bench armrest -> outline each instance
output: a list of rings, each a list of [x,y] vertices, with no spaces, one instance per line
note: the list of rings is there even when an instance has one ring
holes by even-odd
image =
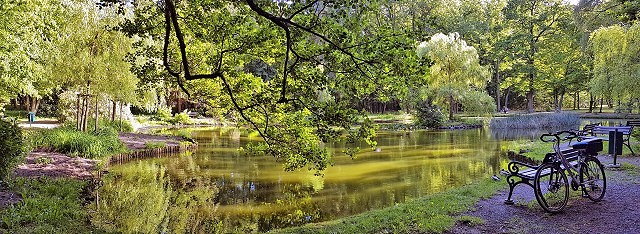
[[[511,161],[508,165],[508,171],[512,174],[517,174],[520,170],[521,167],[536,169],[540,167],[539,165],[534,165],[522,162],[516,161]]]

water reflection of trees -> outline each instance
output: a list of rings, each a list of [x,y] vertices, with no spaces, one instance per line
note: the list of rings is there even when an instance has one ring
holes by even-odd
[[[488,140],[483,129],[469,131],[419,132],[381,135],[378,142],[383,152],[364,152],[356,161],[336,156],[335,172],[330,172],[324,177],[314,177],[313,173],[279,174],[272,171],[281,170],[270,158],[246,158],[223,147],[236,147],[243,144],[243,135],[231,137],[216,131],[210,131],[211,136],[196,134],[197,138],[210,139],[209,143],[201,145],[197,155],[158,159],[123,165],[111,174],[112,180],[105,180],[105,186],[100,189],[105,204],[110,202],[111,211],[99,211],[109,215],[95,221],[105,223],[132,222],[127,225],[115,225],[109,228],[127,233],[126,228],[145,225],[158,231],[179,232],[248,232],[265,231],[275,228],[333,219],[366,211],[391,206],[427,194],[470,183],[496,173],[500,166],[497,142]],[[156,176],[146,172],[146,183],[141,183],[124,175],[142,169],[134,167],[157,167]],[[151,204],[144,193],[145,189],[138,187],[147,187],[154,196],[157,204]],[[152,221],[135,220],[136,216],[141,217],[148,214],[160,214],[152,217],[161,221]],[[137,201],[118,205],[114,204],[124,201],[124,195],[138,197]],[[157,176],[162,170],[167,176]],[[283,180],[283,176],[297,177]],[[342,173],[350,173],[346,179]],[[158,212],[165,206],[166,212]],[[341,147],[333,145],[338,152]],[[127,214],[123,216],[115,216],[119,213]],[[114,192],[120,189],[127,192]]]
[[[97,227],[109,232],[136,233],[156,233],[169,231],[173,233],[198,232],[207,232],[219,229],[217,223],[210,222],[216,213],[217,206],[212,202],[217,190],[214,186],[209,186],[201,180],[196,179],[189,182],[171,183],[164,166],[160,166],[150,161],[142,161],[112,168],[111,173],[102,178],[103,184],[98,190],[99,199],[96,204],[96,211],[92,217],[92,223]],[[193,181],[201,181],[194,185]],[[187,161],[190,157],[184,157]]]

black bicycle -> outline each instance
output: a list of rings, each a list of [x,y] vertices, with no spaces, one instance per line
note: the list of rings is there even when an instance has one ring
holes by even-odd
[[[543,209],[549,212],[554,213],[559,212],[565,208],[569,197],[569,184],[574,191],[582,189],[583,196],[587,197],[591,200],[597,202],[603,199],[606,189],[606,179],[603,165],[596,157],[598,151],[602,150],[602,144],[600,140],[599,150],[588,149],[593,145],[586,143],[578,143],[573,145],[573,148],[579,150],[577,162],[573,166],[567,159],[560,149],[560,142],[573,139],[578,137],[575,132],[569,131],[561,131],[553,134],[543,134],[539,139],[544,142],[554,142],[553,146],[555,154],[552,160],[540,166],[535,176],[534,181],[536,199]],[[567,173],[571,179],[570,184],[568,180]]]

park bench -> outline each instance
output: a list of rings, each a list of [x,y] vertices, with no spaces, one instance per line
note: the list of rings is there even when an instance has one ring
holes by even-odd
[[[636,155],[635,154],[633,150],[630,146],[630,136],[633,130],[633,126],[595,126],[592,131],[593,135],[600,139],[607,141],[610,139],[607,137],[597,137],[600,136],[607,136],[612,132],[616,131],[622,133],[622,144],[627,146],[630,151],[631,151],[632,155]],[[636,124],[635,120],[630,124]],[[590,137],[586,137],[587,140]]]
[[[628,120],[625,126],[635,127],[639,127],[640,125],[640,120]]]
[[[632,113],[632,108],[618,108],[613,111],[616,113]]]
[[[507,180],[510,189],[508,197],[504,203],[508,205],[515,204],[511,199],[515,187],[520,184],[525,184],[534,189],[533,181],[538,169],[545,163],[552,162],[555,155],[553,152],[546,154],[542,162],[539,162],[523,155],[518,154],[509,150],[508,155],[511,161],[508,165]],[[578,163],[579,150],[571,148],[566,148],[561,151],[571,165],[574,166]],[[585,140],[583,144],[588,144],[589,140]],[[596,141],[600,139],[592,139]]]
[[[191,111],[187,112],[187,114],[190,118],[194,118],[198,117],[199,113],[195,111]]]
[[[579,130],[575,133],[579,136],[594,136],[593,130],[596,126],[600,126],[601,124],[600,122],[596,122],[598,123],[587,124],[584,126],[582,130]]]

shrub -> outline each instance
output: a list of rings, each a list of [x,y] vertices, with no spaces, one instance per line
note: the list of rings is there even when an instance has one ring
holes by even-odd
[[[18,192],[22,196],[23,201],[8,207],[0,212],[0,233],[92,233],[91,227],[87,225],[89,216],[83,205],[84,198],[82,192],[86,185],[86,182],[72,179],[49,179],[45,177],[40,179],[33,179],[19,178],[11,181],[8,185],[10,190]]]
[[[446,117],[441,111],[439,107],[433,106],[424,105],[420,105],[417,109],[414,123],[417,127],[422,128],[437,128],[441,126],[446,121]]]
[[[174,124],[191,124],[192,122],[189,116],[185,113],[179,113],[175,115],[174,118],[169,121],[170,122]]]
[[[511,117],[501,118],[495,118],[491,120],[490,128],[497,129],[538,129],[542,128],[551,129],[563,129],[576,128],[580,123],[579,114],[563,112],[561,113],[541,113],[522,115],[516,115]]]
[[[118,133],[113,129],[105,127],[96,132],[80,132],[71,127],[67,126],[61,128],[41,130],[32,137],[31,145],[35,148],[47,148],[60,153],[65,153],[74,156],[80,156],[92,159],[101,159],[116,153],[126,152],[127,148],[122,144],[118,138]]]
[[[145,141],[145,148],[148,149],[155,149],[162,148],[166,147],[166,143],[164,142],[151,141],[147,141],[146,143]]]
[[[159,108],[151,119],[153,120],[164,121],[168,121],[172,118],[171,111],[167,109],[161,108]]]
[[[24,147],[21,129],[15,124],[8,122],[0,120],[0,152],[2,153],[2,157],[0,157],[0,180],[4,180],[15,168],[24,158]]]

